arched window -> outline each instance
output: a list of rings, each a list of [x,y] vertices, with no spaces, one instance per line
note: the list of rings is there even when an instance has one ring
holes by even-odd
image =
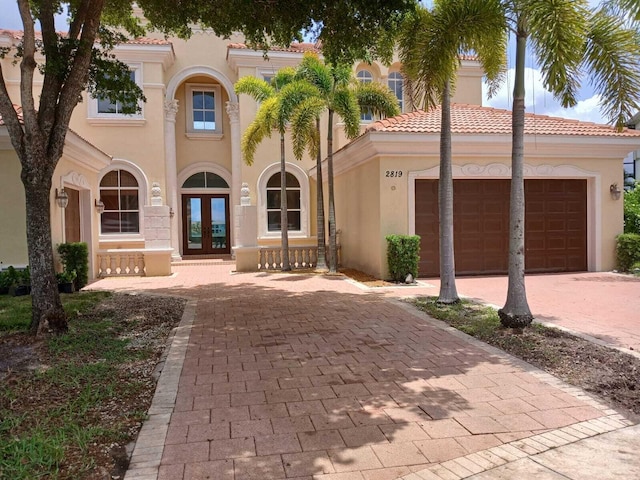
[[[267,232],[277,232],[281,231],[281,210],[280,206],[281,198],[281,173],[276,173],[270,177],[266,186]],[[301,231],[301,188],[298,179],[292,174],[287,171],[286,178],[287,210],[288,230],[293,231]]]
[[[229,188],[228,183],[220,176],[214,173],[210,172],[200,172],[190,176],[183,184],[181,188]]]
[[[398,72],[391,72],[388,77],[388,83],[389,89],[393,91],[397,98],[399,103],[400,111],[403,112],[403,79],[402,75]]]
[[[105,207],[104,211],[101,215],[101,234],[117,234],[140,233],[139,185],[135,177],[127,171],[123,170],[114,170],[105,174],[100,183],[100,200],[104,203]]]
[[[371,72],[367,70],[359,70],[356,75],[358,81],[362,83],[371,83],[373,80],[373,76]],[[368,109],[361,114],[361,121],[373,121],[373,113]]]

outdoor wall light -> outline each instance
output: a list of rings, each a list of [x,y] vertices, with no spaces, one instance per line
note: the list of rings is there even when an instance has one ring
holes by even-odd
[[[59,191],[56,187],[56,201],[60,208],[65,209],[68,205],[69,201],[69,197],[66,191],[62,187]]]
[[[614,183],[610,185],[610,191],[612,199],[617,200],[619,200],[621,196],[621,191],[619,188],[617,183]]]
[[[105,208],[105,204],[101,201],[103,200],[95,199],[95,207],[98,214],[102,214],[104,212]]]

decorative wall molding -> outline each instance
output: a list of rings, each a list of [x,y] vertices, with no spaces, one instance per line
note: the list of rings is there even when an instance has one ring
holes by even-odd
[[[595,172],[588,171],[572,165],[536,165],[524,164],[524,177],[555,177],[586,178],[595,177],[599,175]],[[503,163],[492,163],[487,165],[469,164],[452,166],[453,178],[479,177],[492,178],[511,178],[511,166]],[[439,166],[437,165],[431,168],[419,171],[408,172],[409,180],[421,178],[439,178]]]
[[[61,177],[61,186],[68,185],[78,187],[85,190],[90,190],[91,186],[85,176],[75,171],[72,171],[67,174]]]
[[[227,76],[215,69],[208,66],[200,65],[197,65],[185,68],[173,76],[167,85],[166,100],[173,100],[179,86],[185,81],[191,77],[198,76],[205,76],[213,78],[223,86],[227,93],[230,102],[237,102],[238,98],[234,90],[233,83]]]

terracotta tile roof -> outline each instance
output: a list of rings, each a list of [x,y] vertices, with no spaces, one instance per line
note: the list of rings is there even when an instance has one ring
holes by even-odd
[[[295,42],[287,47],[275,46],[271,46],[268,51],[280,52],[303,53],[309,51],[317,53],[320,53],[320,49],[318,44],[310,43],[299,43]],[[229,49],[252,49],[252,48],[242,43],[230,43],[228,46]]]
[[[20,123],[22,123],[23,122],[22,107],[14,104],[14,109],[16,110]],[[5,125],[1,113],[0,116],[0,126],[1,126]]]
[[[452,104],[451,113],[452,133],[459,134],[511,134],[511,111],[474,105],[458,104]],[[607,136],[640,136],[640,131],[625,129],[621,132],[617,132],[614,128],[608,125],[550,116],[525,113],[525,134],[548,135]],[[440,126],[441,108],[439,106],[428,111],[421,110],[374,122],[367,127],[366,131],[418,133],[440,133]]]
[[[171,42],[164,39],[156,39],[145,37],[138,37],[140,38],[131,39],[125,42],[125,44],[144,45],[171,45]],[[0,37],[4,36],[11,38],[16,41],[20,41],[23,36],[23,31],[19,30],[0,29]],[[36,32],[36,37],[41,39],[41,32]],[[64,36],[66,35],[66,32],[58,32],[59,35]]]

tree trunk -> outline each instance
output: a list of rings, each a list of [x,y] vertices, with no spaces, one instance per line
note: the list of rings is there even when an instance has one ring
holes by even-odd
[[[513,328],[522,328],[528,326],[533,320],[527,301],[525,285],[525,209],[524,186],[524,134],[525,112],[525,88],[524,75],[527,34],[520,29],[517,35],[516,64],[513,105],[512,112],[512,171],[510,200],[508,282],[508,291],[505,305],[498,313],[503,326]]]
[[[327,271],[326,256],[325,229],[324,198],[323,189],[322,158],[320,144],[318,148],[316,163],[317,173],[317,195],[316,199],[317,207],[317,261],[316,270],[323,271]],[[320,120],[319,117],[316,121],[316,126],[318,134],[318,139],[320,139]]]
[[[453,187],[452,168],[450,94],[450,83],[446,81],[444,87],[442,96],[441,119],[440,152],[439,192],[439,212],[440,276],[440,289],[438,302],[446,304],[452,304],[459,301],[455,281],[454,239],[453,216]]]
[[[52,176],[41,172],[27,171],[23,165],[22,180],[25,188],[28,256],[31,277],[32,318],[30,328],[31,333],[35,335],[47,330],[57,333],[65,333],[68,329],[66,315],[63,309],[58,291],[57,281],[55,276],[51,230],[50,205],[51,180]],[[31,161],[32,164],[40,165],[51,162],[47,159],[42,161]]]
[[[333,135],[332,131],[333,117],[333,111],[329,109],[328,118],[327,154],[328,164],[328,193],[329,197],[328,201],[329,215],[328,221],[329,229],[329,249],[330,253],[329,258],[329,273],[337,273],[338,269],[337,249],[336,228],[334,193],[333,160]]]
[[[280,173],[281,175],[281,232],[282,266],[282,271],[291,271],[291,267],[289,254],[288,235],[288,225],[287,202],[286,179],[285,145],[285,139],[282,133],[280,138],[281,154],[281,169]]]

